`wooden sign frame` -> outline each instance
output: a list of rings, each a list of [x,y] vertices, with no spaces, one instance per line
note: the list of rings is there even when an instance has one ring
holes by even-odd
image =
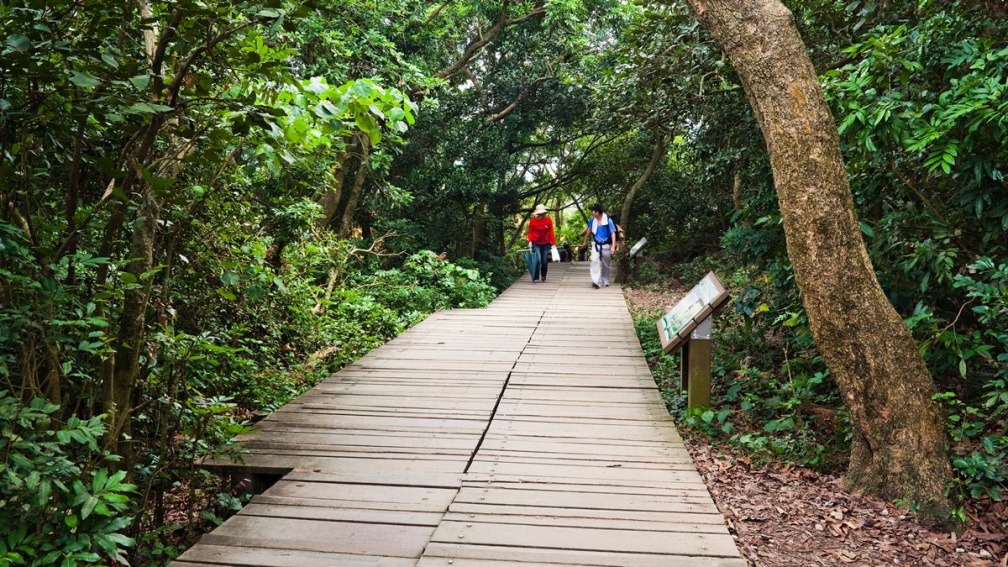
[[[670,354],[687,342],[693,332],[702,322],[725,304],[729,298],[729,294],[713,272],[710,272],[695,286],[674,306],[662,317],[657,321],[656,326],[662,346],[663,352]]]
[[[647,243],[646,237],[642,237],[629,251],[629,256],[632,258],[636,257],[641,250]]]

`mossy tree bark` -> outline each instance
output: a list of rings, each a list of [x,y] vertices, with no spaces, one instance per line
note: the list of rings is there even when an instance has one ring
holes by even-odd
[[[819,80],[795,25],[792,13],[777,0],[687,0],[697,18],[731,58],[762,130],[768,148],[786,236],[787,248],[816,343],[841,391],[850,413],[853,436],[850,465],[845,481],[849,489],[923,505],[928,513],[940,515],[949,509],[945,489],[951,475],[940,411],[931,400],[935,385],[909,331],[880,288],[861,236],[848,179],[840,151],[836,125],[824,100]]]

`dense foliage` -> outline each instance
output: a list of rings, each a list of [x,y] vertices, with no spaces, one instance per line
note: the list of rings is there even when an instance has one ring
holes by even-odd
[[[842,403],[812,339],[789,264],[765,146],[732,67],[682,4],[593,0],[499,0],[478,3],[371,0],[105,3],[32,0],[0,8],[0,447],[0,519],[12,529],[0,542],[0,564],[150,563],[172,558],[190,525],[216,521],[241,503],[193,465],[202,455],[229,450],[229,440],[251,421],[440,308],[482,306],[514,277],[526,219],[536,203],[552,209],[561,238],[580,243],[587,204],[600,200],[629,227],[628,238],[648,237],[651,263],[639,276],[644,283],[672,264],[686,283],[712,267],[731,285],[736,303],[719,325],[718,410],[683,417],[752,450],[825,467],[841,466],[846,430]],[[791,0],[836,117],[865,239],[884,288],[915,334],[942,393],[962,496],[1000,499],[1006,476],[1008,401],[1006,141],[1008,21],[998,4],[980,0],[891,2]]]

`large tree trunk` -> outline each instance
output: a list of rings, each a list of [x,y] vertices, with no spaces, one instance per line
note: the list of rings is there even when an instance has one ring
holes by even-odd
[[[777,0],[687,0],[699,21],[730,56],[761,127],[768,148],[786,236],[787,247],[815,340],[841,391],[850,413],[853,436],[850,466],[845,480],[848,488],[892,499],[900,498],[923,505],[927,513],[940,514],[949,508],[944,491],[951,476],[940,412],[931,399],[935,387],[910,332],[879,286],[856,221],[853,200],[840,150],[836,126],[823,97],[820,85],[790,11]]]

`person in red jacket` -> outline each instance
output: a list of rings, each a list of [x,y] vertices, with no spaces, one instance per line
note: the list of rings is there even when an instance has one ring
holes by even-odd
[[[533,276],[533,283],[545,282],[547,274],[551,248],[555,245],[555,237],[552,219],[547,214],[547,210],[541,203],[535,207],[532,217],[529,222],[528,237],[530,247],[539,257],[539,263],[536,272]]]

